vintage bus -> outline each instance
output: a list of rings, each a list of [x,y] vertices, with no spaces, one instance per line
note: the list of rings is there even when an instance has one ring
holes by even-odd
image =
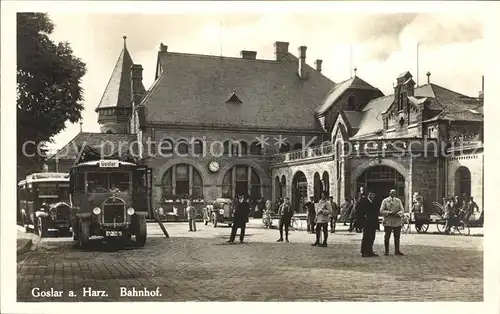
[[[69,183],[69,173],[63,173],[43,172],[41,173],[34,173],[29,175],[18,183],[18,202],[19,206],[21,223],[24,227],[26,232],[33,230],[38,233],[40,237],[46,237],[50,229],[58,229],[60,234],[70,236],[70,226]]]
[[[147,233],[146,218],[151,211],[151,169],[145,166],[140,166],[135,163],[117,160],[95,160],[80,163],[73,166],[70,172],[70,181],[73,237],[78,243],[80,247],[85,247],[88,243],[90,237],[95,236],[103,237],[106,241],[119,240],[129,240],[134,235],[137,246],[145,246]]]

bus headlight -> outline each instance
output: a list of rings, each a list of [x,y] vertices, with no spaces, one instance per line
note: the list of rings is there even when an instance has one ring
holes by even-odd
[[[131,214],[132,216],[135,212],[134,208],[131,207],[127,209],[127,214],[131,216]]]
[[[101,209],[99,207],[95,207],[92,212],[96,215],[99,215],[101,213]]]
[[[223,215],[224,213],[224,209],[220,209],[219,212],[219,214]]]

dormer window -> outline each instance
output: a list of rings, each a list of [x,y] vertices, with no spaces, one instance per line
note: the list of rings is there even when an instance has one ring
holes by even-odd
[[[226,100],[226,103],[239,104],[243,103],[242,102],[236,95],[234,91],[233,92],[230,97]]]

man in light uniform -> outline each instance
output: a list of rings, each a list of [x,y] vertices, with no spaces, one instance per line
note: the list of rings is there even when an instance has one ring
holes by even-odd
[[[381,205],[380,212],[384,217],[383,223],[384,227],[385,234],[384,238],[385,252],[385,256],[389,255],[389,244],[391,233],[395,234],[394,235],[395,255],[404,255],[400,250],[400,238],[402,223],[402,217],[404,210],[402,203],[400,199],[396,197],[396,191],[392,189],[389,196],[383,200]]]
[[[332,211],[332,207],[327,197],[326,191],[323,191],[321,200],[319,202],[316,215],[316,242],[311,245],[316,246],[327,247],[328,229],[329,216],[331,215]],[[321,230],[323,230],[323,243],[320,243]]]

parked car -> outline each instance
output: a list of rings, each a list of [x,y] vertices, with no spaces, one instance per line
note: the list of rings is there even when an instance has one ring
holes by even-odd
[[[203,214],[204,222],[206,226],[210,221],[215,229],[219,223],[227,224],[228,226],[232,226],[233,220],[233,201],[228,198],[219,198],[211,202],[208,202],[206,207],[204,207]]]
[[[60,235],[71,236],[70,227],[69,184],[69,173],[46,173],[34,173],[29,175],[23,180],[18,183],[18,189],[19,207],[21,219],[21,223],[24,227],[26,232],[33,230],[38,233],[40,237],[46,237],[50,229],[58,229]]]

